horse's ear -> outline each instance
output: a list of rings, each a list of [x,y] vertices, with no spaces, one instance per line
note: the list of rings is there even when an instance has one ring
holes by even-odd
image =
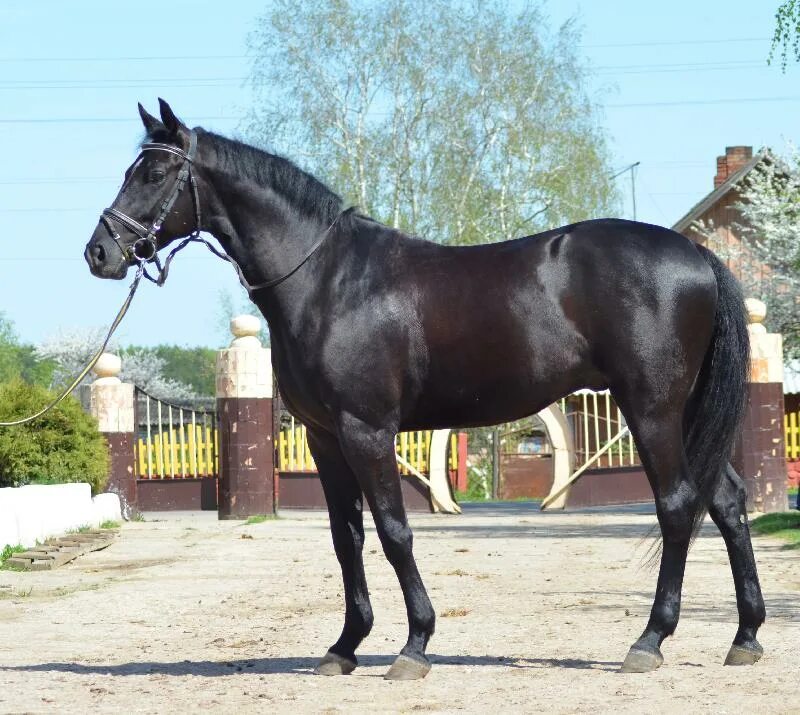
[[[140,102],[138,106],[139,113],[148,136],[152,136],[157,130],[165,128],[161,121],[147,112]]]
[[[189,130],[175,115],[170,106],[164,99],[159,98],[160,112],[163,123],[173,139],[184,146],[188,141]]]

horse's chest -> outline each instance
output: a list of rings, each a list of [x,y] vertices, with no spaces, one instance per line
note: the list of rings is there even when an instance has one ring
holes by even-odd
[[[289,351],[273,350],[273,366],[275,370],[278,387],[282,402],[289,411],[297,418],[307,424],[316,424],[327,426],[329,419],[324,405],[317,374],[305,368],[300,356],[292,356]]]

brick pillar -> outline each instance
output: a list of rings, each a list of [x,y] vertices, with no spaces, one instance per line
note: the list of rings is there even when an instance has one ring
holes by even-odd
[[[734,457],[734,467],[747,483],[747,510],[768,513],[787,510],[787,473],[783,429],[784,404],[783,399],[783,368],[782,335],[767,333],[763,322],[766,315],[766,306],[762,301],[749,298],[746,302],[748,311],[751,352],[750,380],[748,385],[749,401],[740,440],[737,444]]]
[[[255,515],[273,513],[275,509],[274,490],[274,464],[272,397],[273,383],[270,350],[263,348],[257,336],[260,331],[260,321],[255,316],[243,315],[231,319],[231,331],[235,337],[230,347],[218,353],[216,365],[216,391],[219,428],[219,500],[218,515],[220,519],[240,519]]]
[[[128,519],[137,508],[137,499],[135,465],[135,449],[134,444],[136,431],[133,384],[122,383],[118,376],[121,369],[121,361],[118,356],[110,353],[104,353],[93,368],[96,378],[89,388],[89,412],[97,419],[99,428],[108,443],[111,461],[109,478],[106,491],[119,495],[123,515]]]

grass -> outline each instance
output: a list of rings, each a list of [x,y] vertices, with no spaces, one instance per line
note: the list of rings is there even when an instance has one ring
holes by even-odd
[[[83,525],[74,529],[67,530],[65,533],[68,534],[80,534],[89,532],[92,528],[88,525]]]
[[[9,570],[19,570],[12,566],[6,564],[7,560],[17,553],[18,553],[28,550],[23,546],[18,544],[17,546],[6,545],[0,553],[0,569]]]
[[[800,511],[789,511],[763,515],[757,518],[751,522],[751,528],[755,533],[765,535],[776,537],[788,542],[789,548],[800,548]]]
[[[106,520],[100,524],[99,529],[116,529],[121,526],[120,522],[113,520]]]
[[[542,498],[520,497],[509,499],[490,499],[478,498],[470,496],[465,492],[456,492],[456,501],[460,503],[515,503],[519,502],[534,503],[541,503]]]
[[[0,590],[0,600],[12,600],[30,597],[32,593],[32,587],[28,587],[27,589],[23,588],[6,590]]]
[[[259,524],[271,520],[277,519],[277,515],[253,515],[245,521],[244,525],[250,525]]]

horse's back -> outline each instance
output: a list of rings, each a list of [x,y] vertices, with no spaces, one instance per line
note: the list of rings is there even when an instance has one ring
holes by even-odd
[[[417,269],[404,273],[412,286],[419,327],[410,345],[415,356],[424,355],[424,365],[414,374],[415,394],[413,411],[442,424],[457,417],[460,424],[505,420],[530,412],[579,387],[607,388],[635,364],[654,364],[659,350],[667,357],[681,352],[680,343],[709,340],[717,295],[713,274],[690,240],[668,229],[614,218],[579,223],[512,241],[467,249],[412,247],[424,256]],[[663,331],[665,322],[674,330]],[[409,256],[409,266],[418,263]]]

